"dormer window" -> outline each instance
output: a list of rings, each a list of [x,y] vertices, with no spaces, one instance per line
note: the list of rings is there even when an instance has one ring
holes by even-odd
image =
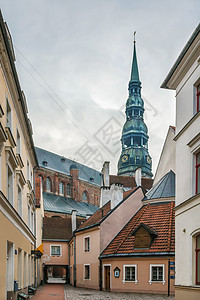
[[[151,248],[150,247],[154,239],[157,235],[157,233],[153,229],[142,223],[133,231],[132,235],[136,236],[135,237],[134,248],[139,249]]]

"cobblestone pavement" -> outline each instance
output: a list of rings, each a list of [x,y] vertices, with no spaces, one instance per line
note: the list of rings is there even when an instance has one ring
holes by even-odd
[[[116,299],[125,300],[129,299],[136,300],[152,300],[150,299],[157,300],[168,300],[166,299],[174,300],[173,296],[168,297],[163,295],[140,294],[132,293],[119,293],[109,292],[99,291],[82,288],[75,288],[69,285],[65,285],[64,287],[65,291],[65,300],[95,300],[109,300]]]

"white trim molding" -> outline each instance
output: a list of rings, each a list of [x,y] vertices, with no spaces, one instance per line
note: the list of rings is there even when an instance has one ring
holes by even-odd
[[[84,236],[83,239],[83,251],[86,252],[91,252],[91,239],[90,235],[86,235],[88,236]],[[89,239],[89,250],[86,250],[85,245],[85,241],[88,237]]]
[[[156,283],[162,283],[164,285],[166,283],[165,278],[165,264],[150,264],[150,275],[149,284]],[[163,269],[163,276],[162,280],[157,280],[153,281],[152,278],[152,274],[153,276],[152,271],[152,267],[162,267]]]
[[[61,257],[62,255],[62,245],[58,244],[51,244],[50,247],[50,256],[57,256]],[[52,254],[52,247],[60,247],[60,254]]]
[[[83,280],[91,280],[91,267],[89,263],[85,264],[84,263],[84,268],[83,273],[84,277],[83,275]],[[85,267],[88,266],[89,266],[89,278],[85,278]]]
[[[137,264],[134,264],[130,265],[123,265],[123,281],[122,279],[123,284],[128,283],[133,283],[138,284],[137,271]],[[135,270],[135,280],[129,280],[131,281],[125,280],[125,268],[127,267],[132,267],[133,268],[134,266]]]

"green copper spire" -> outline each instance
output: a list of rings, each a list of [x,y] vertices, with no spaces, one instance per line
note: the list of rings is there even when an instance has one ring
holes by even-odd
[[[139,79],[139,75],[137,61],[136,53],[135,36],[134,32],[134,39],[133,60],[132,65],[131,78],[129,82],[129,96],[126,103],[126,121],[123,127],[121,141],[122,145],[122,149],[120,157],[118,163],[118,175],[123,175],[130,176],[134,175],[137,168],[142,168],[142,176],[145,177],[151,178],[153,175],[151,171],[152,167],[152,161],[148,149],[148,129],[144,121],[144,102],[141,96],[141,83]]]
[[[132,68],[131,73],[131,77],[130,81],[136,81],[140,82],[139,78],[139,74],[137,61],[136,50],[136,45],[135,36],[136,32],[134,32],[134,44],[133,55]]]

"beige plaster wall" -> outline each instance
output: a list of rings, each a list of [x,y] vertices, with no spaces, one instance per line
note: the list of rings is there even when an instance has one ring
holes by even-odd
[[[43,241],[43,249],[44,251],[43,258],[42,258],[45,265],[68,265],[68,242],[52,241]],[[59,256],[51,255],[50,251],[51,245],[57,245],[61,246],[61,255]]]
[[[141,200],[145,197],[141,188],[137,190],[118,206],[101,224],[100,229],[100,251],[101,253],[110,242],[133,216],[138,210],[142,205],[142,201]]]
[[[102,265],[103,269],[102,272],[103,286],[103,290],[105,287],[104,268],[104,264],[111,264],[111,291],[122,292],[131,292],[146,293],[150,293],[167,294],[168,290],[168,258],[154,258],[130,258],[102,259]],[[165,275],[164,279],[166,284],[159,282],[155,282],[149,283],[150,277],[150,264],[165,264]],[[137,265],[137,277],[138,283],[132,282],[127,282],[123,283],[123,265]],[[119,279],[114,277],[114,270],[117,266],[121,270]],[[173,295],[174,293],[174,281],[175,280],[171,279],[171,288],[170,290]],[[171,261],[174,261],[174,259],[170,258]]]
[[[77,248],[76,255],[76,282],[77,286],[82,287],[86,287],[94,289],[98,289],[99,287],[99,262],[98,258],[100,253],[100,232],[99,228],[94,228],[87,231],[83,231],[83,232],[76,235],[76,250]],[[84,279],[84,264],[89,264],[90,266],[90,279]],[[90,238],[90,251],[85,252],[84,249],[84,238],[89,236]]]

